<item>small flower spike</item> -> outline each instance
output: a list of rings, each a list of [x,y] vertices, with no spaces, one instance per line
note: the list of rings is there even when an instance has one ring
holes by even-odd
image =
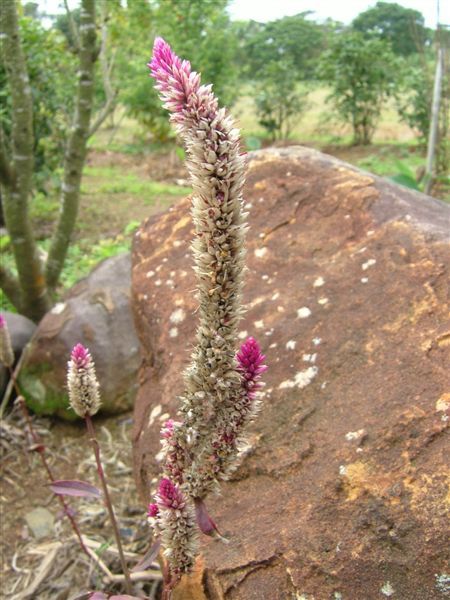
[[[198,541],[195,516],[193,509],[178,486],[166,477],[160,481],[157,493],[155,497],[156,503],[149,506],[149,511],[155,520],[155,532],[161,534],[164,553],[169,563],[172,575],[178,576],[191,571],[198,551]]]
[[[88,349],[81,344],[77,344],[73,349],[71,355],[71,359],[68,363],[68,370],[67,381],[70,405],[77,415],[83,418],[86,416],[93,416],[99,410],[101,402],[99,392],[99,385],[96,376],[94,363]]]
[[[14,353],[12,347],[11,340],[6,320],[3,315],[0,314],[0,362],[4,364],[7,367],[12,367],[14,363]]]
[[[240,461],[241,448],[245,445],[245,428],[255,417],[260,407],[260,402],[257,392],[264,386],[260,380],[267,367],[264,363],[265,357],[261,352],[258,342],[253,338],[248,338],[236,355],[236,359],[241,376],[241,386],[240,393],[233,398],[230,403],[225,403],[217,413],[216,427],[212,437],[212,441],[204,446],[202,454],[195,457],[187,472],[190,490],[194,490],[194,499],[197,504],[200,499],[204,499],[208,493],[216,491],[218,487],[218,481],[228,479],[230,475],[237,467]]]

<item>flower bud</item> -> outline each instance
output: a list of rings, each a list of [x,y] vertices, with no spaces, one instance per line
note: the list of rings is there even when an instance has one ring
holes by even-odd
[[[70,405],[77,415],[83,418],[87,416],[92,416],[97,413],[100,407],[99,385],[96,376],[94,363],[88,349],[81,344],[77,344],[73,349],[71,355],[71,359],[68,363],[68,370],[67,381]]]

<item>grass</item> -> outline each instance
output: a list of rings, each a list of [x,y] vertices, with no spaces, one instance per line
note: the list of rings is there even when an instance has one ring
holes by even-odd
[[[148,180],[144,180],[135,174],[123,174],[119,169],[112,167],[86,167],[84,173],[84,184],[81,192],[88,195],[101,195],[124,194],[137,197],[147,206],[152,205],[156,202],[161,202],[189,194],[191,189],[185,186]]]
[[[143,219],[165,209],[178,200],[191,192],[191,188],[170,182],[156,181],[141,172],[134,162],[124,167],[121,155],[117,155],[117,163],[113,154],[110,165],[85,166],[82,184],[79,213],[73,242],[70,247],[61,278],[59,291],[61,295],[81,278],[87,276],[93,268],[102,260],[130,250],[132,235]],[[30,205],[30,214],[34,224],[35,233],[41,253],[45,256],[49,249],[50,239],[59,210],[59,201],[57,197],[37,193]],[[10,251],[8,235],[2,235],[0,239],[0,247],[3,265],[15,273],[14,259]],[[14,308],[0,289],[0,309],[14,312]]]
[[[293,126],[290,138],[304,144],[323,145],[338,144],[347,145],[351,143],[352,133],[351,128],[340,123],[327,100],[330,90],[324,86],[313,83],[301,84],[304,90],[308,91],[307,108],[299,117]],[[378,127],[374,137],[374,143],[388,143],[394,140],[403,143],[414,143],[414,134],[407,125],[399,121],[394,101],[390,101],[384,106]],[[255,110],[251,87],[247,85],[244,89],[244,94],[233,107],[232,111],[244,133],[245,137],[257,137],[263,140],[267,138],[267,132],[259,125]]]

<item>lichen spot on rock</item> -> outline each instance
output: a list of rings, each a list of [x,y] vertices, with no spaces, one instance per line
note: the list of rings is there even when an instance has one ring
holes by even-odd
[[[266,255],[268,250],[267,249],[266,247],[261,247],[263,248],[258,248],[254,250],[255,257],[258,258],[262,258]]]
[[[297,317],[303,319],[308,317],[312,314],[310,309],[308,307],[304,306],[297,310]]]
[[[366,270],[372,266],[376,264],[376,259],[368,259],[367,261],[362,264],[362,270]]]
[[[51,313],[56,315],[60,314],[64,311],[66,307],[66,303],[63,302],[59,302],[52,308]]]
[[[161,414],[162,410],[162,406],[159,404],[155,406],[154,406],[150,414],[148,424],[149,427],[154,423],[157,417]]]
[[[185,312],[182,308],[179,308],[172,312],[170,316],[170,321],[174,324],[178,324],[184,321],[186,317],[186,313]]]
[[[324,278],[322,276],[318,276],[320,277],[317,277],[313,284],[314,289],[315,288],[323,286],[325,282]]]

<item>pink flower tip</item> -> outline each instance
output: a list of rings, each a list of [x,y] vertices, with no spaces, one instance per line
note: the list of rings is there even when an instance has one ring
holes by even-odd
[[[1,329],[5,328],[6,324],[6,320],[2,314],[0,314],[0,329]]]
[[[157,37],[154,42],[152,57],[151,61],[146,65],[150,68],[152,77],[158,80],[163,80],[167,78],[167,76],[172,74],[173,68],[180,69],[182,65],[181,61],[166,41],[162,37]]]
[[[91,356],[88,349],[84,347],[80,342],[73,348],[71,355],[72,360],[78,368],[83,368],[87,367],[91,360]]]
[[[165,508],[176,509],[180,509],[184,507],[186,503],[183,495],[181,491],[177,485],[167,478],[163,478],[160,482],[158,489],[157,497],[158,505]]]
[[[148,511],[147,513],[148,517],[153,518],[157,517],[159,513],[159,509],[157,504],[155,503],[150,503],[148,506]]]

